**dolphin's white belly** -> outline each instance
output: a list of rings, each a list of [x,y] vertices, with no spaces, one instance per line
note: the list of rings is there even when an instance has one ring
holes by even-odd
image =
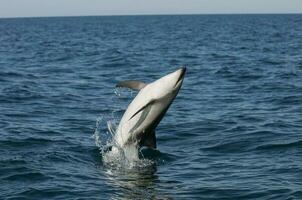
[[[123,116],[120,122],[115,135],[115,140],[117,144],[121,147],[128,141],[131,136],[130,132],[132,129],[137,123],[141,116],[142,112],[141,112],[136,115],[131,119],[130,119],[135,112],[144,106],[145,100],[143,97],[144,93],[144,89],[142,89],[137,95],[128,107]]]

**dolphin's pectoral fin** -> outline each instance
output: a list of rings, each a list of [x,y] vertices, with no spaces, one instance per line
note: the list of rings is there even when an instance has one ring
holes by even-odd
[[[144,138],[142,138],[140,145],[143,146],[145,146],[151,148],[156,149],[156,139],[155,132],[154,130],[146,134]]]
[[[143,110],[153,103],[154,103],[154,100],[149,101],[146,105],[145,105],[134,113],[129,119],[130,120],[141,111]]]
[[[129,88],[135,90],[140,90],[146,86],[148,84],[138,81],[132,80],[128,80],[126,81],[122,81],[117,84],[116,83],[116,87],[122,87]]]

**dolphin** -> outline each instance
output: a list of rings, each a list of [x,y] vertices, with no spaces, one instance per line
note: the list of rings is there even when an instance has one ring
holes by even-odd
[[[186,68],[182,67],[176,71],[165,76],[149,84],[143,82],[131,80],[119,82],[115,87],[124,87],[139,91],[137,95],[129,105],[122,117],[116,131],[114,138],[116,145],[122,149],[131,146],[138,148],[145,147],[156,149],[156,142],[155,129],[162,119],[181,88],[186,70]]]

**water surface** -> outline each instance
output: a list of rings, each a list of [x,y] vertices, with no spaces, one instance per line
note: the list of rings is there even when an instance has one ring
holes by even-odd
[[[302,35],[302,15],[197,15],[193,16],[153,16],[44,18],[0,19],[0,199],[196,199],[302,199]],[[134,79],[150,82],[174,70],[183,65],[188,68],[182,89],[156,131],[158,151],[145,151],[145,156],[156,163],[142,168],[119,168],[105,164],[96,142],[102,142],[109,138],[106,122],[110,120],[115,123],[135,94],[124,90],[119,97],[115,93],[114,86],[119,80]],[[96,130],[99,137],[97,141],[93,135]]]

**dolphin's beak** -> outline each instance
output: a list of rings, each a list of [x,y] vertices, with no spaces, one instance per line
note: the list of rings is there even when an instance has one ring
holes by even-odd
[[[186,71],[186,67],[181,67],[183,68],[179,69],[180,70],[180,74],[177,81],[175,85],[176,88],[179,84],[180,83],[182,82]]]
[[[184,76],[186,71],[186,67],[183,67],[179,70],[181,70],[181,74],[179,80],[182,79],[183,79]]]

